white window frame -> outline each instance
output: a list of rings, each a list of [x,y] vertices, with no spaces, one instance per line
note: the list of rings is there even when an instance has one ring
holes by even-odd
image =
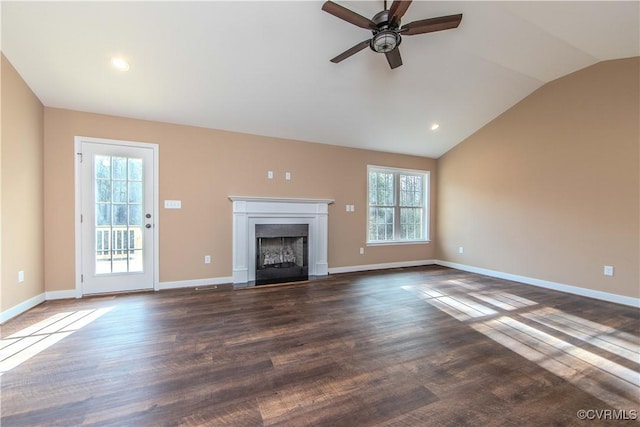
[[[397,245],[400,244],[421,244],[429,242],[429,229],[430,207],[430,171],[409,169],[371,165],[367,165],[367,196],[366,194],[367,202],[366,241],[367,246]],[[393,228],[394,240],[370,240],[370,212],[371,204],[369,198],[370,193],[369,182],[370,172],[394,173],[394,219]],[[404,240],[399,238],[400,230],[400,205],[399,201],[400,195],[399,186],[400,188],[399,177],[401,174],[410,175],[419,175],[423,177],[423,214],[422,218],[423,230],[423,239]]]

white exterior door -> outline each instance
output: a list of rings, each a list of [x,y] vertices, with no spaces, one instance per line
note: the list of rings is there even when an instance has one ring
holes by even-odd
[[[156,174],[156,148],[153,144],[131,143],[80,138],[80,165],[79,169],[80,191],[80,285],[82,294],[91,294],[150,289],[154,289],[156,266],[156,241],[155,222],[156,214],[154,194]]]

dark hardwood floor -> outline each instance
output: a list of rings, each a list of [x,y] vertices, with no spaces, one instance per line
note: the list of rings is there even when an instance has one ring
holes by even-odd
[[[1,370],[1,426],[63,425],[192,426],[309,426],[512,426],[633,424],[640,408],[639,309],[632,308],[436,266],[336,275],[326,279],[284,286],[232,290],[227,287],[166,291],[47,302],[2,325]]]

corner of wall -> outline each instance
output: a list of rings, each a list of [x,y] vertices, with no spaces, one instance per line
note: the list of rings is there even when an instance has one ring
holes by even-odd
[[[0,236],[0,319],[5,319],[16,315],[44,298],[44,182],[43,176],[44,144],[44,106],[4,55],[0,59]]]

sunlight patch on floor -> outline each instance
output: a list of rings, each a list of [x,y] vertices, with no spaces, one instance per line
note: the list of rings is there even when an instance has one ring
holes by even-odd
[[[521,315],[524,317],[534,321],[610,352],[636,363],[640,363],[640,338],[624,332],[562,312],[552,308],[546,308]]]
[[[548,307],[542,307],[536,302],[505,292],[494,290],[485,290],[467,293],[468,285],[454,294],[442,286],[424,284],[411,286],[403,286],[402,289],[415,293],[426,302],[460,321],[468,323],[474,329],[500,344],[618,409],[636,410],[640,401],[640,337]],[[588,350],[589,344],[612,355],[611,359]],[[586,349],[566,341],[565,335],[585,343]],[[616,355],[632,362],[631,368],[614,361]],[[551,335],[552,330],[560,334]]]
[[[639,402],[633,399],[640,397],[640,385],[638,372],[562,340],[523,323],[505,316],[470,326],[499,343],[586,391],[598,398],[619,409],[636,409]],[[602,386],[598,378],[606,378],[606,388]]]
[[[1,340],[0,341],[0,376],[5,373],[28,360],[39,353],[97,319],[111,310],[113,306],[100,309],[58,313],[42,321],[28,327]]]
[[[472,296],[496,307],[510,311],[529,306],[537,305],[537,303],[533,301],[508,293],[496,291],[492,291],[488,292],[476,292],[469,294]]]

